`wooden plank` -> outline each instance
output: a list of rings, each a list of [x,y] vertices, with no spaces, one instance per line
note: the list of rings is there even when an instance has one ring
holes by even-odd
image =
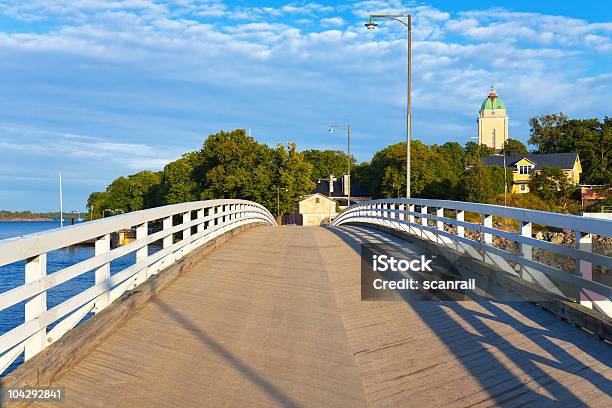
[[[97,346],[56,383],[67,387],[67,400],[57,407],[108,406],[170,406],[194,407],[209,406],[322,406],[419,407],[506,406],[513,402],[577,406],[587,400],[595,406],[608,406],[612,358],[609,346],[530,303],[364,301],[360,300],[360,242],[383,242],[399,246],[408,254],[418,254],[424,249],[382,232],[352,227],[329,229],[314,227],[262,228],[242,233],[188,269]]]
[[[69,332],[59,340],[1,379],[0,387],[48,386],[68,371],[101,342],[123,324],[154,295],[159,292],[169,283],[175,279],[183,272],[198,262],[212,250],[241,231],[246,229],[255,224],[251,224],[231,231],[204,244],[199,251],[172,265],[125,296],[121,298],[82,325]]]

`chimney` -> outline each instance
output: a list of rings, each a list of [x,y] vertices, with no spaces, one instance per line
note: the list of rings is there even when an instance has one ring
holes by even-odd
[[[349,180],[349,175],[344,173],[342,181],[343,189],[343,195],[344,195],[348,196],[349,190],[350,181]]]
[[[334,181],[334,177],[335,176],[331,175],[329,177],[329,196],[332,196],[334,191],[333,185]]]

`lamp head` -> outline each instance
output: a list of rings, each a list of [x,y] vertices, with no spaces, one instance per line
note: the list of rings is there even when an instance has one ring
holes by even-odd
[[[375,30],[377,28],[378,24],[373,22],[371,16],[369,22],[365,24],[366,28],[371,31]]]

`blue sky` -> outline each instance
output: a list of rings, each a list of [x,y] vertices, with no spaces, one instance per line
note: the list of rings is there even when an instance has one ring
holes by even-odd
[[[602,117],[609,114],[612,91],[612,17],[604,2],[536,1],[437,1],[261,2],[209,0],[154,1],[150,0],[0,0],[0,209],[57,210],[57,181],[59,170],[64,174],[65,209],[84,209],[88,193],[104,189],[113,178],[146,169],[158,170],[184,152],[199,149],[205,137],[222,129],[250,128],[254,137],[271,145],[294,140],[300,148],[345,148],[343,135],[326,132],[329,123],[346,122],[352,124],[352,150],[359,160],[368,160],[375,151],[404,138],[405,92],[405,33],[401,24],[381,22],[379,30],[370,33],[362,26],[370,12],[413,13],[413,137],[426,143],[465,142],[476,134],[476,112],[493,81],[510,114],[510,137],[527,141],[530,116],[562,111],[573,117]]]

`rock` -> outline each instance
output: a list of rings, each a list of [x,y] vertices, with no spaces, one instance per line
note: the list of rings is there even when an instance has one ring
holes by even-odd
[[[556,244],[562,244],[564,240],[564,236],[562,235],[554,235],[550,238],[550,242]]]
[[[542,240],[544,237],[543,238],[543,233],[540,231],[538,231],[535,236],[536,239]]]

